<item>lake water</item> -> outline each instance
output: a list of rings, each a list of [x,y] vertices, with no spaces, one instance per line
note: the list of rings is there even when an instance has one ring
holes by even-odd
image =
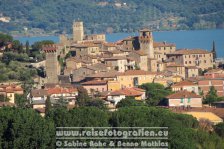
[[[184,31],[171,31],[157,32],[153,32],[154,41],[164,41],[168,42],[175,43],[177,47],[177,49],[183,48],[187,48],[191,49],[194,48],[199,48],[207,50],[211,50],[212,48],[212,42],[215,41],[217,53],[218,58],[219,57],[224,57],[224,29],[220,30],[216,29],[218,30],[204,30]],[[29,40],[30,44],[31,44],[37,41],[46,40],[54,40],[52,41],[57,42],[59,41],[59,37],[55,36],[47,36],[43,37],[18,37],[14,38],[17,39],[24,43]],[[115,33],[111,34],[107,34],[106,37],[108,42],[114,42],[122,39],[129,36],[134,36],[139,34],[137,33]]]

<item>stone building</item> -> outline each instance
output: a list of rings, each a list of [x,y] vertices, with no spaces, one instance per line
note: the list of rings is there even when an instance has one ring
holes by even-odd
[[[137,50],[139,51],[134,51],[130,52],[129,57],[132,57],[136,62],[136,63],[140,69],[141,70],[147,71],[148,69],[147,55],[145,51],[141,50]]]
[[[214,63],[213,60],[213,56],[212,52],[206,51],[207,50],[197,49],[192,49],[194,50],[186,49],[181,49],[169,54],[167,54],[167,58],[169,62],[170,61],[175,62],[179,64],[183,64],[185,66],[196,66],[202,69],[203,70],[210,68],[212,68]]]
[[[84,31],[83,22],[79,21],[74,21],[73,24],[73,41],[77,43],[78,42],[83,41],[84,37]]]
[[[172,53],[176,51],[176,45],[171,43],[168,43],[164,41],[165,42],[154,42],[153,45],[155,55],[154,59],[155,57],[158,61],[162,61],[162,63],[165,59],[166,61],[166,54],[168,54]]]
[[[58,75],[60,75],[61,69],[58,58],[59,58],[60,52],[61,51],[54,46],[55,45],[49,45],[51,46],[47,46],[43,48],[44,51],[46,55],[46,69],[47,83],[58,83]]]

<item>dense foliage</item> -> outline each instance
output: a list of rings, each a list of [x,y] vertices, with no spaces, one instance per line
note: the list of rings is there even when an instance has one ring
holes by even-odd
[[[54,123],[51,122],[44,119],[39,115],[31,109],[26,109],[6,108],[1,108],[0,111],[0,149],[4,149],[9,148],[17,149],[46,148],[53,148],[54,136],[55,130]]]
[[[156,29],[189,29],[212,28],[224,28],[224,0],[201,0],[197,1],[193,0],[158,0],[154,1],[146,0],[121,0],[117,1],[113,0],[15,0],[5,0],[0,2],[0,9],[3,16],[7,16],[11,18],[11,22],[7,23],[0,22],[0,28],[4,31],[20,31],[24,30],[24,27],[28,27],[29,33],[37,32],[41,33],[44,31],[49,31],[53,33],[60,33],[64,31],[71,34],[71,27],[74,19],[80,19],[84,21],[87,28],[86,31],[91,33],[98,32],[112,31],[117,32],[133,32],[144,26],[150,26]],[[115,4],[116,2],[120,2],[121,6]],[[43,30],[36,30],[33,28],[38,28]],[[103,2],[109,2],[107,3],[101,3]]]
[[[146,103],[151,106],[161,105],[165,105],[167,104],[166,101],[165,97],[172,93],[172,92],[169,88],[165,88],[162,84],[156,83],[147,83],[145,84],[144,84],[140,86],[141,88],[146,90],[146,94],[147,100],[146,98]]]
[[[119,110],[112,113],[92,107],[82,107],[69,110],[62,108],[55,108],[49,111],[46,118],[42,118],[36,113],[30,109],[0,108],[0,148],[21,148],[25,149],[36,148],[54,148],[55,140],[55,127],[108,127],[112,126],[113,127],[168,127],[169,133],[168,141],[169,143],[169,148],[176,149],[201,149],[199,148],[208,149],[220,149],[224,147],[224,141],[216,134],[214,132],[210,133],[201,130],[196,119],[189,115],[177,114],[170,112],[169,110],[144,106],[131,107],[119,108]],[[223,124],[217,127],[217,132],[223,132]],[[222,137],[223,133],[217,133]]]

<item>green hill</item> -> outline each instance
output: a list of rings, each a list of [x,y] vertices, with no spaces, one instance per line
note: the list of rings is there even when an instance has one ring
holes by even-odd
[[[0,0],[0,17],[10,17],[11,19],[9,23],[0,22],[0,30],[4,32],[19,31],[24,31],[24,27],[27,27],[30,33],[42,33],[40,32],[49,33],[63,33],[61,32],[71,33],[71,27],[73,20],[79,19],[85,21],[86,33],[105,32],[132,32],[137,30],[142,27],[150,27],[156,30],[198,29],[213,28],[224,28],[224,0],[147,0],[81,0]]]

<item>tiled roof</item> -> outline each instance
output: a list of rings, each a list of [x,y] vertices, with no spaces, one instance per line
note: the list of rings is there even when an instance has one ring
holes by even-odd
[[[167,96],[166,98],[169,99],[174,99],[189,98],[201,98],[201,96],[194,94],[196,93],[189,92],[185,90],[183,91],[181,91]]]
[[[98,45],[93,43],[79,43],[81,44],[76,44],[75,47],[79,48],[83,48],[94,47],[98,47]]]
[[[108,72],[102,72],[95,74],[87,76],[87,78],[114,78],[119,74],[120,74],[118,71],[112,70]]]
[[[141,50],[137,50],[133,51],[133,52],[141,56],[147,56],[147,53],[145,51]]]
[[[116,47],[116,44],[112,43],[103,43],[104,46],[111,47]]]
[[[184,65],[183,64],[171,63],[166,65],[168,66],[166,67],[184,67]]]
[[[172,43],[160,42],[153,42],[153,46],[154,48],[159,47],[172,47],[176,46],[176,45]]]
[[[122,56],[115,56],[113,57],[103,59],[106,61],[115,60],[123,60],[128,59],[126,57]]]
[[[205,50],[199,49],[180,49],[178,50],[177,50],[174,52],[166,55],[182,55],[197,54],[207,54],[212,53]]]
[[[35,89],[31,91],[31,96],[36,97],[40,97],[47,96],[47,91],[43,89]]]
[[[112,92],[109,94],[107,95],[110,96],[116,96],[120,95],[131,96],[135,96],[133,97],[137,96],[141,96],[145,91],[145,90],[137,88],[126,88],[118,90]]]
[[[123,76],[136,75],[156,75],[157,73],[156,72],[152,72],[141,70],[129,70],[123,73],[119,74],[119,76]]]
[[[24,90],[20,87],[22,86],[11,84],[13,85],[0,85],[0,92],[5,92],[9,93],[19,91],[23,92],[22,91]]]
[[[173,85],[172,87],[176,87],[189,86],[195,86],[197,85],[193,83],[193,82],[185,80],[186,81],[182,81]]]
[[[224,70],[222,69],[212,69],[207,72],[204,74],[217,73],[224,73]]]
[[[122,51],[118,50],[112,50],[114,51],[109,51],[109,53],[115,54],[119,54],[124,53]]]
[[[188,69],[200,69],[198,67],[194,66],[184,66]]]
[[[107,84],[107,81],[101,80],[91,80],[93,81],[88,81],[80,84],[84,85],[103,85]]]
[[[69,88],[55,87],[56,88],[51,88],[47,89],[47,93],[50,95],[54,94],[58,94],[71,93],[76,93],[77,92],[77,88]]]

